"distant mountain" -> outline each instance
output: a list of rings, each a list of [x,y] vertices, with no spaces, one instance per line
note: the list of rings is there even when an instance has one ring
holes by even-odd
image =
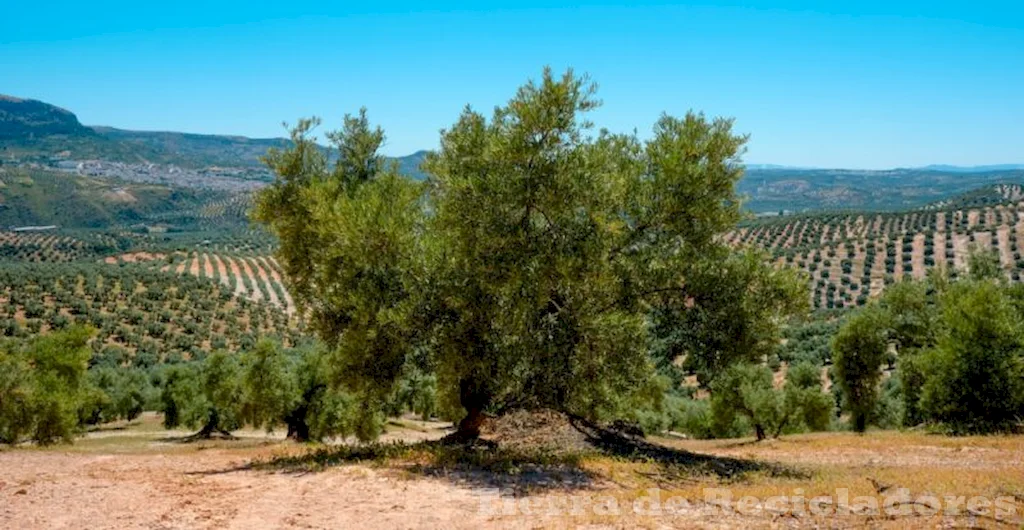
[[[754,213],[782,212],[798,212],[816,210],[894,210],[920,207],[986,186],[997,184],[1024,184],[1024,170],[981,171],[973,172],[923,169],[863,170],[821,169],[815,170],[788,170],[784,169],[754,170],[748,169],[736,189],[746,197],[745,207]]]
[[[215,135],[157,131],[134,131],[105,126],[83,126],[71,111],[40,101],[0,95],[0,163],[6,159],[45,163],[54,158],[77,160],[102,160],[111,162],[150,163],[198,169],[215,166],[250,168],[263,168],[259,158],[271,148],[287,147],[290,141],[285,138],[250,138],[242,136]],[[426,178],[419,168],[426,155],[426,151],[419,151],[410,155],[392,158],[397,162],[402,173],[419,180]]]
[[[17,98],[0,94],[0,140],[25,139],[58,135],[73,136],[95,136],[95,132],[81,124],[73,113],[67,110],[36,100]]]
[[[960,173],[973,173],[997,171],[1020,170],[1024,170],[1024,164],[1000,164],[996,165],[963,166],[947,165],[929,165],[918,169],[930,171],[936,171]]]
[[[262,166],[258,159],[273,147],[281,148],[289,145],[289,140],[282,138],[253,139],[241,136],[210,135],[175,132],[158,132],[126,130],[102,126],[95,126],[91,129],[106,138],[135,148],[142,152],[152,153],[158,158],[152,162],[172,163],[189,167],[204,166],[243,166],[247,167]]]
[[[749,163],[744,165],[747,170],[803,170],[818,169],[818,168],[772,164],[751,164]]]
[[[399,172],[412,178],[418,180],[425,180],[427,175],[420,170],[420,166],[426,158],[428,151],[424,150],[420,150],[410,155],[392,158],[391,159],[397,162],[399,167]]]
[[[0,161],[12,160],[36,162],[58,157],[77,159],[100,159],[125,162],[145,162],[158,158],[157,153],[112,140],[81,124],[75,114],[65,109],[40,101],[0,95]]]

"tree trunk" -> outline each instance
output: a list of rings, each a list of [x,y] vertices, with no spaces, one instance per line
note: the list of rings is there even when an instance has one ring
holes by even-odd
[[[310,430],[308,425],[304,422],[296,422],[298,423],[289,424],[287,438],[297,442],[306,442],[310,440]]]
[[[231,439],[235,437],[229,432],[221,427],[218,413],[215,409],[211,409],[206,423],[199,432],[196,433],[189,437],[192,439],[210,439],[214,433],[219,433],[225,437]]]
[[[765,428],[760,424],[755,424],[755,435],[757,441],[763,441],[766,437]]]
[[[855,432],[860,433],[864,433],[866,430],[867,417],[866,414],[860,413],[854,413],[853,417],[854,423],[854,428]]]
[[[484,412],[488,404],[490,396],[480,388],[480,383],[467,377],[460,381],[460,403],[466,411],[466,415],[459,423],[454,439],[466,442],[473,441],[479,438],[482,426],[486,416]]]
[[[310,430],[309,426],[305,420],[306,412],[306,407],[302,406],[298,410],[294,411],[285,418],[285,421],[288,429],[287,434],[287,438],[297,442],[306,442],[310,440]]]
[[[201,439],[206,439],[210,438],[214,432],[218,430],[219,424],[219,415],[215,408],[209,410],[207,421],[200,431],[191,436],[192,438]]]

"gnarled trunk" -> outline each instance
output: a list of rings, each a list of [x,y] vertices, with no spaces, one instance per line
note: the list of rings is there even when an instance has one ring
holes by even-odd
[[[460,403],[466,411],[466,415],[459,423],[454,438],[460,441],[472,441],[479,438],[482,426],[486,418],[485,411],[490,401],[490,394],[482,389],[480,383],[476,380],[467,377],[460,380]]]
[[[227,438],[234,438],[229,431],[226,430],[221,427],[219,414],[216,409],[210,409],[207,421],[201,429],[196,433],[190,436],[189,439],[195,440],[200,439],[210,439],[214,433],[219,433]]]

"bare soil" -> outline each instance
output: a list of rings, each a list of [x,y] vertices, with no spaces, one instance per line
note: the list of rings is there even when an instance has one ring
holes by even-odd
[[[258,279],[266,288],[270,303],[277,307],[282,307],[275,290],[271,287],[270,278],[260,262],[254,258],[249,258],[252,268],[258,277]]]
[[[280,434],[244,431],[237,439],[182,443],[183,432],[162,431],[157,415],[147,414],[140,423],[113,426],[90,434],[73,445],[54,448],[0,448],[0,528],[198,529],[321,528],[855,528],[1019,527],[1024,521],[1024,437],[1002,436],[953,438],[912,432],[824,433],[791,436],[754,444],[750,439],[705,441],[669,439],[639,440],[642,455],[586,456],[578,462],[568,480],[552,474],[541,465],[523,471],[519,462],[509,469],[466,473],[440,466],[416,455],[325,464],[316,458],[331,447],[304,446],[285,441]],[[882,498],[886,489],[907,488],[912,494],[1015,496],[1015,514],[1001,518],[936,515],[880,516],[849,514],[824,516],[802,513],[725,513],[706,503],[709,488],[762,499],[775,495],[834,495],[837,488],[847,488],[850,495]],[[491,424],[486,437],[502,446],[523,438],[589,444],[589,439],[573,434],[566,418],[555,413],[513,415]],[[385,440],[412,442],[444,436],[450,424],[402,419],[391,421]],[[662,498],[677,497],[689,502],[674,512],[647,514],[636,510],[656,487]],[[514,496],[503,486],[510,480],[519,485]],[[317,465],[267,465],[285,460]],[[584,508],[575,512],[568,509],[581,501]],[[610,502],[616,511],[598,511]]]

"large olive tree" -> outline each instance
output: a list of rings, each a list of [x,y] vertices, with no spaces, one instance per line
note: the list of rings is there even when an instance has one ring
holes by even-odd
[[[550,407],[594,417],[616,414],[651,382],[652,315],[670,310],[687,311],[707,299],[721,305],[731,298],[711,296],[715,277],[751,286],[734,294],[761,289],[751,275],[737,274],[721,236],[742,217],[734,186],[743,173],[740,157],[746,138],[733,132],[731,121],[690,113],[683,117],[661,116],[647,139],[595,130],[585,116],[599,106],[592,83],[569,72],[558,78],[546,70],[541,80],[523,85],[511,100],[488,117],[468,107],[441,135],[440,146],[422,165],[429,179],[421,184],[404,178],[379,154],[384,132],[369,125],[365,113],[347,118],[341,131],[327,135],[335,149],[327,154],[310,135],[317,121],[302,121],[293,133],[291,148],[271,152],[265,159],[278,178],[259,195],[254,215],[281,238],[279,255],[292,289],[315,330],[334,352],[336,380],[346,384],[369,409],[384,402],[412,358],[436,376],[439,398],[452,409],[462,409],[459,436],[475,437],[485,414],[513,407]],[[737,313],[715,307],[697,325],[709,328],[724,324]],[[774,314],[745,314],[764,304],[757,302],[740,306],[742,318],[772,318]]]

